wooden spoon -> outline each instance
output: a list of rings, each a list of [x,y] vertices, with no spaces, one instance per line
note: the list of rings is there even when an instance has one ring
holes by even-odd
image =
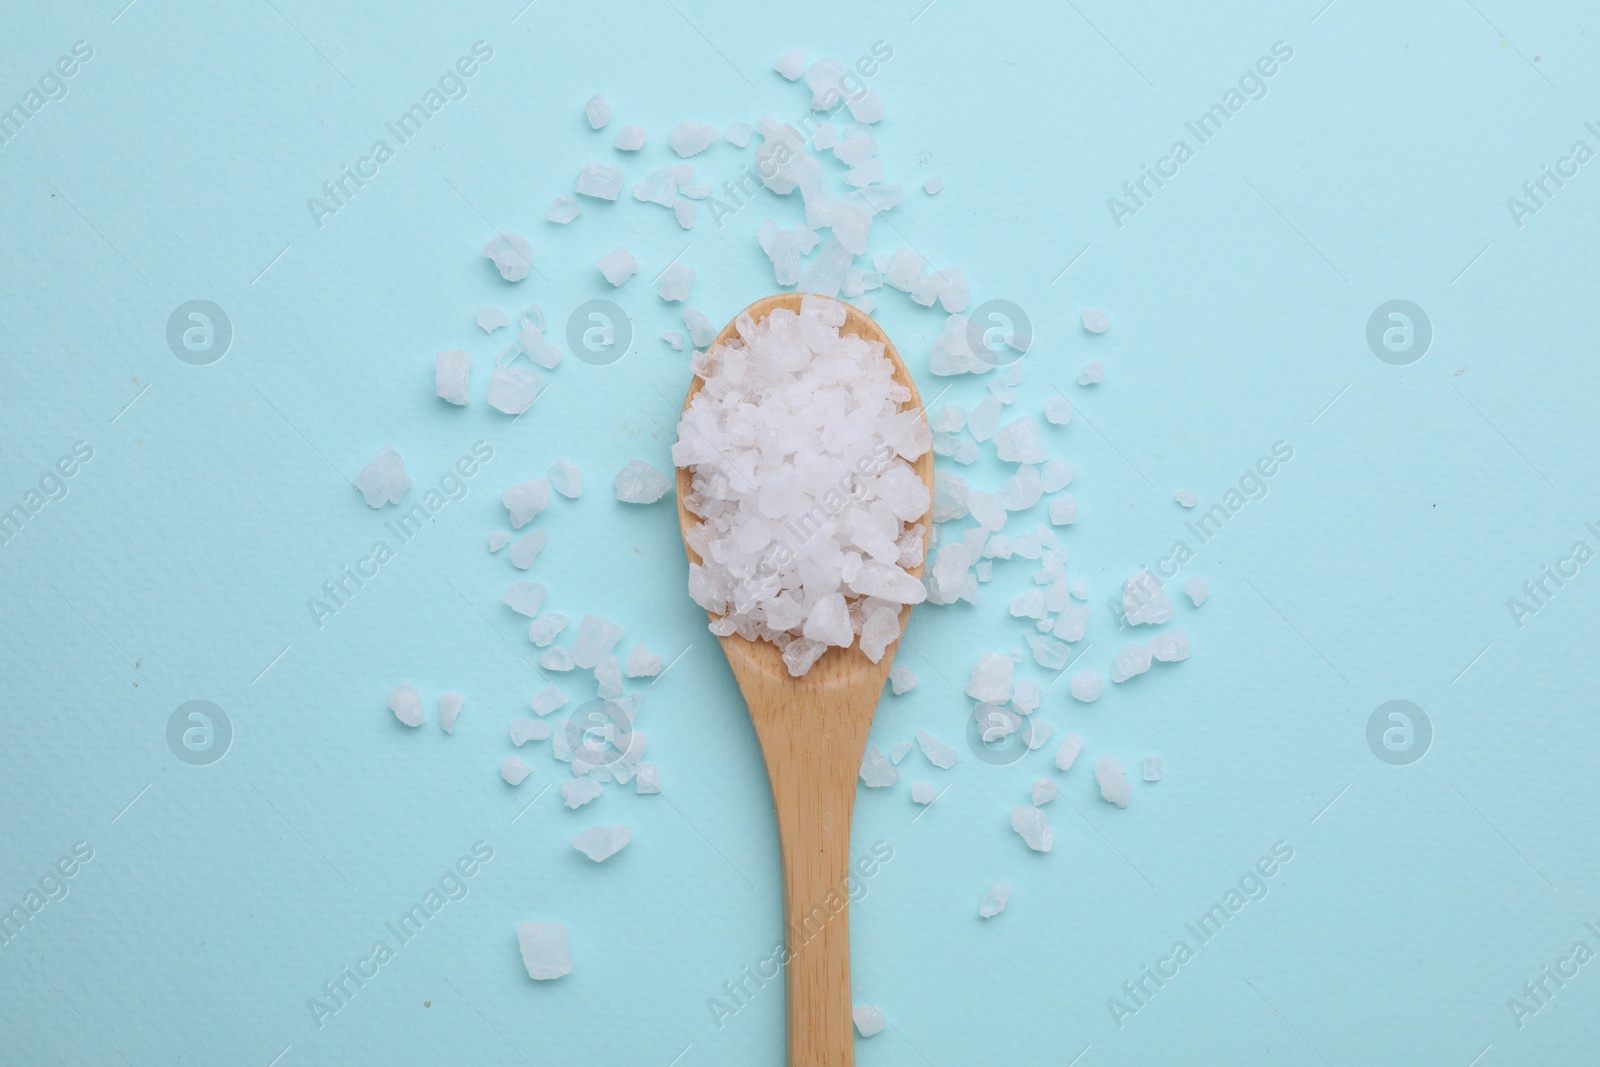
[[[854,1064],[848,934],[849,839],[856,784],[870,725],[898,644],[891,643],[878,663],[872,663],[858,646],[829,648],[802,678],[790,677],[776,646],[764,641],[749,641],[736,635],[719,638],[748,708],[767,766],[779,832],[783,871],[788,1004],[788,1063],[793,1067],[850,1067]],[[882,343],[896,381],[911,391],[908,407],[922,407],[915,384],[889,339],[876,322],[856,308],[845,305],[847,319],[840,332]],[[754,302],[744,311],[758,322],[777,307],[800,312],[801,294],[779,294]],[[676,484],[680,525],[685,533],[700,521],[683,503],[691,492],[691,471],[679,467]],[[934,457],[930,450],[913,465],[932,495]],[[736,316],[713,342],[719,345],[736,336]],[[920,518],[926,546],[931,532],[931,509]],[[684,409],[704,383],[697,376],[690,387]],[[912,607],[907,604],[899,617],[903,634]],[[686,541],[686,553],[693,564],[702,560]],[[908,570],[920,578],[922,564]]]

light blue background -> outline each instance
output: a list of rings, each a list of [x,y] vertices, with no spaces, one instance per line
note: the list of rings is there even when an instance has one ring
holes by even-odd
[[[79,839],[96,855],[0,954],[0,1061],[23,1064],[780,1063],[784,998],[773,984],[718,1030],[706,1003],[779,938],[778,856],[760,755],[726,665],[684,589],[685,565],[672,506],[619,506],[609,480],[632,457],[666,467],[688,361],[656,339],[682,323],[649,281],[677,253],[699,272],[691,301],[719,324],[773,286],[753,233],[768,216],[792,226],[799,203],[766,194],[725,224],[683,232],[654,205],[593,202],[565,229],[542,220],[584,161],[622,162],[630,184],[666,160],[670,125],[801,115],[807,95],[769,70],[794,45],[849,62],[884,40],[882,156],[908,200],[873,232],[874,253],[908,244],[1027,310],[1039,335],[1014,414],[1065,389],[1081,413],[1051,444],[1080,470],[1069,570],[1095,591],[1090,660],[1102,668],[1125,641],[1103,600],[1183,531],[1178,488],[1213,502],[1280,439],[1295,456],[1188,569],[1214,588],[1204,609],[1177,606],[1196,652],[1082,707],[1053,686],[1040,716],[1089,739],[1082,765],[1054,776],[1047,749],[1005,769],[969,759],[944,773],[909,755],[897,787],[860,795],[853,840],[895,849],[852,916],[856,998],[880,1005],[892,1028],[857,1045],[861,1064],[1552,1064],[1584,1061],[1600,1038],[1600,962],[1592,962],[1519,1030],[1505,1001],[1599,922],[1593,565],[1518,629],[1505,603],[1596,521],[1594,254],[1600,179],[1593,162],[1520,230],[1504,203],[1600,119],[1595,13],[1575,2],[1298,3],[993,5],[820,3],[765,13],[734,3],[364,5],[114,1],[10,9],[0,39],[0,105],[8,106],[79,39],[95,56],[0,154],[5,318],[0,503],[9,507],[80,439],[95,456],[0,554],[4,727],[0,903],[9,909]],[[508,723],[542,685],[518,619],[498,604],[515,572],[483,543],[505,520],[498,493],[565,456],[584,466],[587,492],[541,516],[552,542],[535,567],[559,612],[607,616],[678,665],[646,692],[642,719],[664,794],[614,790],[576,814],[552,791],[511,821],[564,768],[533,744],[520,790],[499,780]],[[979,607],[919,608],[901,656],[924,684],[881,708],[873,738],[886,749],[922,728],[961,748],[965,676],[980,651],[1020,646],[1024,629],[1004,611],[1033,568],[1001,564]],[[636,318],[635,349],[613,367],[563,363],[547,396],[513,427],[480,399],[504,332],[488,339],[471,323],[477,304],[545,307],[554,336],[577,303],[610,294]],[[393,443],[421,491],[479,438],[495,460],[339,614],[317,629],[304,602],[383,531],[346,480]],[[344,209],[317,229],[304,204],[480,38],[495,57]],[[1117,229],[1105,203],[1279,39],[1295,57],[1147,206]],[[496,858],[321,1030],[305,1004],[480,839]],[[1120,1030],[1106,1005],[1278,840],[1295,859]],[[236,333],[226,359],[201,369],[177,361],[163,340],[168,314],[197,297],[225,307]],[[226,759],[199,769],[173,759],[163,732],[174,707],[215,700],[237,730]],[[1390,698],[1422,704],[1437,733],[1424,760],[1393,768],[1367,749],[1366,718]],[[1436,330],[1425,359],[1395,368],[1366,350],[1367,316],[1394,297],[1418,302]],[[566,923],[576,967],[554,984],[525,978],[513,929],[535,918]],[[1094,794],[1088,761],[1161,754],[1167,776],[1119,812]],[[943,320],[886,289],[880,316],[931,398],[925,355]],[[1045,774],[1061,782],[1053,853],[1029,854],[1006,815]],[[433,398],[432,354],[457,346],[475,355],[474,405],[458,411]],[[508,287],[477,253],[498,227],[530,237],[538,274]],[[567,844],[583,826],[632,825],[630,848],[596,867]],[[421,689],[430,725],[407,732],[384,706],[398,681]],[[643,273],[614,294],[591,263],[623,243]],[[717,185],[751,156],[721,142],[693,163]],[[1016,888],[1004,915],[980,923],[977,900],[996,879]],[[592,134],[580,106],[596,90],[612,101],[612,127]],[[467,698],[455,737],[435,727],[439,692]],[[913,826],[910,781],[951,787]],[[638,157],[609,148],[624,122],[650,131]],[[1082,307],[1105,307],[1113,328],[1093,338],[1077,324]],[[1108,368],[1093,392],[1071,383],[1091,357]],[[985,383],[963,378],[944,399],[975,404]],[[992,488],[1002,469],[988,461],[963,474]]]

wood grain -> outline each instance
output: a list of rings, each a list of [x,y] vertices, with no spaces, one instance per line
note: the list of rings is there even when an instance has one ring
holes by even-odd
[[[850,1067],[854,1065],[848,929],[849,842],[856,783],[872,718],[899,641],[892,643],[876,665],[858,647],[829,649],[803,678],[792,678],[774,644],[732,636],[719,638],[751,715],[767,768],[778,827],[783,868],[789,1054],[790,1067]],[[922,407],[917,388],[896,349],[873,319],[846,304],[847,319],[840,331],[882,343],[896,380],[912,392],[907,407]],[[778,294],[753,303],[744,311],[759,321],[777,307],[800,312],[800,294]],[[700,521],[683,503],[691,491],[691,471],[679,468],[676,481],[680,524],[685,533]],[[934,457],[930,450],[913,465],[932,495]],[[736,335],[736,316],[713,342],[720,345]],[[931,533],[931,509],[921,517],[925,546]],[[703,383],[697,376],[690,387],[685,409]],[[908,604],[901,612],[902,634],[912,609]],[[690,562],[702,562],[685,541]],[[908,570],[920,578],[922,564]]]

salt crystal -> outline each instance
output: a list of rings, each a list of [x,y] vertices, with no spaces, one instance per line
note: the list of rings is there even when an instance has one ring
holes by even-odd
[[[1153,782],[1162,780],[1161,761],[1160,756],[1145,756],[1142,760],[1142,776],[1144,780]]]
[[[615,201],[623,190],[624,174],[622,168],[606,164],[586,163],[580,169],[576,184],[576,193],[594,198]]]
[[[1031,788],[1030,796],[1032,804],[1037,807],[1049,802],[1059,795],[1058,789],[1054,782],[1046,777],[1036,781]]]
[[[1197,500],[1196,494],[1188,490],[1180,490],[1175,495],[1175,500],[1182,506],[1186,508],[1192,508],[1196,506]]]
[[[1081,601],[1087,601],[1089,596],[1087,582],[1081,579],[1073,582],[1069,588],[1072,596]]]
[[[512,563],[517,569],[525,570],[529,568],[546,543],[548,534],[545,530],[541,529],[523,537],[513,544],[509,556]]]
[[[513,720],[509,729],[509,737],[513,744],[519,747],[530,740],[544,740],[549,738],[551,731],[549,724],[541,720],[523,717]]]
[[[942,177],[938,175],[932,175],[927,178],[923,184],[924,191],[928,195],[935,195],[943,189],[944,185]]]
[[[991,395],[983,399],[970,413],[967,420],[967,428],[978,442],[987,442],[995,435],[1003,409],[1003,405],[997,396]]]
[[[620,286],[639,271],[638,264],[630,252],[624,247],[620,247],[596,261],[596,265],[609,283],[615,287]]]
[[[993,436],[998,456],[1003,461],[1030,464],[1042,463],[1049,459],[1049,453],[1038,426],[1031,416],[1023,416],[1008,423]]]
[[[533,479],[518,484],[505,491],[502,495],[502,503],[508,509],[512,526],[519,529],[548,506],[550,485],[547,479]]]
[[[986,892],[980,903],[979,910],[980,918],[988,919],[996,916],[1005,910],[1012,891],[1009,885],[997,882]]]
[[[503,279],[513,282],[519,281],[526,277],[531,267],[531,247],[527,240],[518,235],[501,233],[484,245],[482,254],[493,261]]]
[[[611,110],[608,102],[603,94],[595,94],[586,103],[584,109],[586,117],[593,130],[603,129],[609,122],[611,115]]]
[[[652,677],[659,675],[663,667],[664,661],[661,657],[650,652],[643,643],[635,645],[626,658],[624,672],[629,678]]]
[[[1055,756],[1055,765],[1057,769],[1064,772],[1069,770],[1084,746],[1084,739],[1075,733],[1068,733],[1064,739]]]
[[[504,603],[518,613],[531,618],[537,615],[547,596],[547,589],[539,583],[525,581],[516,581],[510,588],[504,598]]]
[[[544,337],[540,328],[530,323],[521,330],[518,337],[519,347],[529,360],[546,369],[552,369],[559,365],[563,358],[563,351]]]
[[[958,433],[964,428],[969,411],[965,406],[957,404],[946,404],[937,409],[929,418],[930,429],[937,432]]]
[[[538,372],[518,367],[499,367],[493,373],[489,387],[487,399],[490,406],[505,414],[520,415],[536,400],[544,386],[544,378]]]
[[[1036,662],[1047,670],[1059,670],[1067,665],[1071,657],[1071,647],[1065,643],[1052,638],[1036,634],[1027,634],[1026,638]]]
[[[498,309],[490,306],[481,306],[477,309],[475,322],[487,334],[492,334],[495,330],[508,325],[510,320],[506,314]]]
[[[910,795],[915,803],[926,806],[934,801],[937,795],[933,787],[929,783],[917,782],[911,786]]]
[[[454,726],[464,703],[461,696],[453,692],[443,694],[439,699],[440,717],[440,726],[446,733],[453,734]]]
[[[608,656],[594,666],[594,673],[597,685],[597,696],[603,699],[611,699],[619,697],[624,693],[621,678],[621,669],[614,656]]]
[[[1105,313],[1099,310],[1084,310],[1081,315],[1084,328],[1093,333],[1098,334],[1104,333],[1108,327],[1108,319]]]
[[[880,788],[893,785],[898,780],[898,771],[889,762],[875,744],[868,743],[859,774],[861,781],[869,788]]]
[[[393,447],[386,445],[378,455],[357,476],[354,483],[363,496],[366,503],[374,509],[381,508],[385,503],[398,504],[412,483],[405,471],[403,460]]]
[[[532,771],[515,756],[509,756],[502,763],[500,769],[500,775],[508,784],[514,787],[520,785]]]
[[[1148,671],[1151,664],[1151,651],[1146,645],[1129,645],[1115,655],[1111,669],[1112,682],[1120,684],[1133,677]]]
[[[1056,425],[1065,425],[1070,423],[1073,413],[1072,405],[1066,398],[1057,396],[1046,401],[1043,409],[1047,421]]]
[[[1030,751],[1034,751],[1044,746],[1053,734],[1054,728],[1049,723],[1037,718],[1032,718],[1027,721],[1022,728],[1022,739]]]
[[[973,670],[965,691],[968,696],[983,702],[1004,703],[1012,697],[1014,662],[1009,656],[995,653],[985,652],[980,654],[979,661]]]
[[[548,613],[535,619],[529,626],[529,640],[538,647],[546,647],[565,629],[569,622],[566,616],[556,613]]]
[[[564,194],[556,197],[547,212],[547,220],[564,226],[582,215],[581,210],[573,197]]]
[[[496,553],[508,543],[511,539],[511,535],[502,531],[494,531],[489,535],[488,542],[488,548],[491,553]]]
[[[551,685],[542,691],[530,700],[530,707],[536,715],[545,716],[566,705],[569,701],[559,686]]]
[[[900,742],[893,746],[889,754],[889,759],[891,763],[897,766],[911,750],[915,746],[910,742]]]
[[[631,829],[626,826],[613,826],[611,827],[593,827],[581,832],[572,839],[572,845],[594,862],[601,862],[618,853],[631,842]]]
[[[1173,618],[1173,609],[1159,580],[1148,571],[1140,571],[1125,580],[1122,598],[1123,610],[1130,625],[1165,623]]]
[[[650,504],[662,498],[672,487],[672,481],[656,467],[643,461],[635,459],[626,464],[613,480],[618,501],[633,504]]]
[[[691,342],[696,348],[703,348],[710,344],[716,337],[717,331],[705,314],[692,307],[684,307],[683,312],[684,325],[688,329]]]
[[[1069,495],[1064,495],[1051,501],[1048,510],[1049,520],[1053,526],[1070,525],[1076,522],[1076,510],[1075,499]]]
[[[1047,613],[1045,605],[1045,595],[1043,591],[1035,590],[1023,594],[1010,603],[1010,614],[1014,617],[1023,617],[1037,619],[1043,619]]]
[[[471,369],[471,357],[465,350],[450,350],[437,353],[435,361],[435,388],[437,396],[452,404],[464,407],[469,401],[469,389]]]
[[[1069,682],[1071,696],[1080,702],[1089,703],[1097,699],[1103,691],[1103,681],[1098,671],[1091,668],[1079,672],[1073,675]]]
[[[400,684],[395,687],[388,700],[388,706],[400,722],[413,728],[421,725],[424,721],[421,710],[421,699],[416,689],[408,684]]]
[[[591,802],[600,796],[603,791],[601,783],[589,777],[583,777],[562,782],[561,789],[564,802],[569,809],[575,810]]]
[[[571,649],[560,647],[548,648],[540,657],[539,664],[543,669],[563,672],[572,670],[576,666]]]
[[[1121,764],[1110,755],[1102,755],[1097,761],[1095,767],[1095,779],[1103,799],[1122,808],[1127,808],[1131,797],[1131,788]]]
[[[572,649],[574,661],[578,667],[586,669],[592,668],[604,658],[608,656],[624,636],[624,632],[621,628],[601,617],[591,614],[582,618]]]
[[[852,1008],[852,1017],[855,1027],[862,1038],[870,1038],[883,1030],[885,1022],[879,1009],[870,1005],[863,1005]]]
[[[936,470],[933,503],[933,522],[938,523],[946,522],[965,517],[969,512],[969,504],[970,490],[965,480],[952,472]]]
[[[1095,360],[1087,364],[1080,373],[1078,380],[1079,386],[1087,386],[1100,383],[1103,379],[1104,372],[1103,367],[1103,361]]]
[[[686,339],[682,334],[674,331],[667,331],[662,334],[662,340],[666,342],[674,351],[682,351],[685,345]]]
[[[719,138],[716,129],[707,123],[695,121],[683,121],[674,126],[669,135],[669,145],[679,157],[688,158],[704,151]]]
[[[1155,636],[1150,643],[1151,652],[1154,660],[1164,662],[1177,662],[1189,658],[1190,652],[1186,631],[1180,629],[1175,629]]]
[[[932,764],[943,769],[948,769],[954,766],[958,759],[957,753],[951,748],[925,732],[917,732],[916,740],[924,755]]]
[[[1041,705],[1044,694],[1042,687],[1031,679],[1023,678],[1015,682],[1012,700],[1012,706],[1018,711],[1024,714],[1030,714]]]
[[[1053,460],[1043,464],[1040,473],[1040,479],[1041,487],[1044,492],[1056,492],[1070,484],[1075,477],[1076,472],[1068,462]]]
[[[969,493],[968,504],[971,516],[986,530],[998,531],[1004,527],[1008,512],[998,496],[989,493],[974,490]]]
[[[538,980],[549,980],[571,973],[572,965],[565,928],[561,923],[552,922],[518,923],[517,934],[522,958],[529,977]]]
[[[635,781],[637,795],[660,794],[660,781],[658,768],[654,764],[642,763],[637,766]]]
[[[1011,825],[1013,830],[1019,834],[1030,849],[1040,852],[1049,852],[1053,846],[1054,835],[1045,815],[1040,809],[1031,805],[1017,805],[1011,812]]]
[[[735,122],[728,127],[724,133],[724,140],[738,148],[747,147],[755,131],[750,124],[743,122]]]
[[[661,298],[668,301],[681,301],[687,298],[695,278],[695,270],[681,263],[671,263],[662,274],[658,291]]]
[[[674,202],[672,206],[676,220],[680,227],[685,230],[693,228],[696,216],[696,205],[693,200],[680,198]]]
[[[1189,597],[1196,608],[1200,607],[1209,597],[1209,591],[1207,582],[1203,578],[1193,577],[1186,580],[1184,586],[1184,592]]]
[[[774,64],[774,70],[790,81],[796,81],[805,70],[804,47],[797,47],[778,59]]]

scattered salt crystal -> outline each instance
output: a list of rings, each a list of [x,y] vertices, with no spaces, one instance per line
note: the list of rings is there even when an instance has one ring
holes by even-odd
[[[446,733],[453,734],[453,729],[463,705],[463,698],[454,692],[442,694],[439,701],[440,713],[440,726]]]
[[[1144,780],[1153,782],[1162,780],[1161,761],[1160,756],[1145,756],[1142,760],[1142,775]]]
[[[1042,688],[1031,679],[1023,678],[1016,681],[1011,705],[1022,714],[1030,714],[1040,706],[1043,700],[1044,693]]]
[[[644,644],[640,643],[635,645],[626,658],[624,672],[629,678],[652,677],[659,675],[663,667],[664,661],[661,657],[649,651]]]
[[[909,294],[917,280],[921,277],[927,265],[927,261],[921,254],[910,248],[902,247],[896,251],[885,274],[885,284]]]
[[[530,700],[530,707],[536,715],[545,716],[566,705],[568,699],[558,686],[552,685],[542,691]]]
[[[613,480],[618,501],[633,504],[650,504],[662,498],[672,487],[672,481],[656,467],[643,461],[635,459],[626,464]]]
[[[883,1030],[885,1022],[879,1009],[870,1005],[862,1005],[852,1008],[852,1017],[855,1027],[862,1038],[870,1038]]]
[[[820,151],[836,148],[840,142],[840,136],[837,128],[830,123],[823,123],[818,126],[812,140],[813,147]]]
[[[403,460],[393,447],[386,445],[378,455],[357,476],[354,483],[363,496],[366,503],[374,509],[381,508],[385,503],[398,504],[412,483],[405,471]]]
[[[685,326],[688,330],[691,343],[697,348],[703,348],[710,344],[716,337],[717,331],[704,313],[692,307],[684,307],[683,312],[683,318]]]
[[[1038,634],[1027,634],[1026,638],[1036,662],[1047,670],[1059,670],[1066,666],[1071,657],[1071,647],[1064,642]]]
[[[971,516],[986,530],[997,531],[1003,528],[1007,517],[1007,511],[999,496],[976,490],[969,492],[968,503]]]
[[[513,720],[509,729],[509,736],[513,744],[519,747],[529,740],[544,740],[549,738],[551,731],[549,724],[541,720],[523,717]]]
[[[493,373],[489,387],[487,399],[490,406],[505,414],[520,415],[537,399],[544,386],[544,378],[538,372],[518,367],[499,367]]]
[[[614,147],[620,151],[632,152],[637,151],[646,143],[648,133],[642,128],[635,125],[625,125],[619,132],[614,142]],[[614,195],[606,199],[615,199]]]
[[[1207,582],[1203,578],[1193,577],[1186,580],[1183,588],[1185,593],[1198,609],[1209,597],[1209,591]]]
[[[582,618],[572,649],[574,661],[578,667],[586,669],[592,668],[604,658],[608,656],[624,636],[624,632],[621,628],[601,617],[591,614]]]
[[[638,272],[638,264],[630,252],[624,247],[620,247],[596,261],[596,265],[609,283],[616,287],[621,285]]]
[[[612,699],[622,696],[623,692],[621,669],[614,656],[608,656],[594,666],[594,674],[597,685],[597,696],[603,699]]]
[[[642,763],[637,766],[635,781],[637,795],[660,794],[660,781],[658,768],[654,764]]]
[[[624,174],[622,168],[606,164],[586,163],[580,169],[576,184],[576,193],[594,198],[615,201],[623,190]]]
[[[1064,772],[1070,769],[1083,747],[1085,739],[1074,733],[1069,733],[1065,737],[1055,756],[1055,765],[1057,769]]]
[[[998,397],[990,395],[980,402],[970,413],[967,420],[967,427],[977,441],[986,443],[995,435],[1004,406]]]
[[[901,742],[894,745],[889,754],[889,758],[891,763],[897,766],[911,750],[915,746],[910,742]]]
[[[540,657],[539,664],[544,669],[562,672],[573,670],[575,666],[574,658],[570,649],[562,647],[555,647],[547,649]]]
[[[1046,617],[1045,594],[1040,590],[1032,590],[1013,600],[1010,605],[1010,614],[1014,617],[1023,617],[1035,619],[1042,619]]]
[[[870,788],[880,788],[893,785],[898,780],[898,771],[884,756],[875,744],[869,743],[866,748],[859,775],[864,785]]]
[[[1031,788],[1030,796],[1032,804],[1037,807],[1049,802],[1059,795],[1058,788],[1052,780],[1047,778],[1043,778],[1036,781]]]
[[[965,406],[958,404],[946,404],[939,407],[931,416],[929,422],[931,431],[957,434],[964,428],[969,411]]]
[[[531,618],[537,615],[547,596],[547,589],[539,583],[525,581],[516,581],[510,588],[504,598],[504,603],[518,613]]]
[[[611,827],[592,827],[581,832],[572,839],[573,846],[594,862],[601,862],[618,853],[631,842],[631,829],[625,825]]]
[[[435,387],[437,396],[452,404],[464,407],[469,401],[469,389],[471,369],[470,355],[465,350],[450,350],[437,353],[435,361]]]
[[[517,932],[519,947],[526,970],[531,979],[546,980],[558,978],[570,973],[573,966],[564,925],[555,922],[518,923]]]
[[[774,70],[790,81],[796,81],[805,70],[804,47],[798,47],[779,58],[774,64]]]
[[[1100,383],[1103,379],[1104,372],[1103,367],[1103,361],[1095,360],[1087,364],[1080,373],[1078,380],[1079,386],[1087,386]]]
[[[1148,571],[1139,571],[1125,580],[1122,598],[1123,610],[1130,625],[1165,623],[1173,617],[1173,609],[1159,580]]]
[[[1180,629],[1175,629],[1155,636],[1151,641],[1150,648],[1154,660],[1164,662],[1177,662],[1189,658],[1190,652],[1186,631]]]
[[[590,777],[582,777],[563,782],[561,788],[564,802],[569,809],[577,809],[589,803],[600,796],[603,790],[601,783]]]
[[[1065,425],[1070,423],[1073,413],[1072,405],[1067,399],[1058,396],[1046,401],[1043,409],[1047,421],[1056,425]]]
[[[923,184],[924,192],[929,195],[935,195],[943,189],[944,185],[942,177],[938,175],[932,175],[927,178]]]
[[[933,502],[932,506],[934,523],[942,523],[965,517],[969,512],[969,499],[971,491],[966,481],[958,475],[948,471],[936,470]]]
[[[929,762],[942,769],[948,769],[954,766],[958,759],[957,753],[952,749],[925,732],[917,732],[916,740],[924,755]]]
[[[408,684],[400,684],[395,687],[388,700],[388,706],[400,722],[410,727],[420,726],[424,722],[421,710],[421,699],[416,689]]]
[[[1088,587],[1085,580],[1080,579],[1072,582],[1069,588],[1072,596],[1076,599],[1082,601],[1087,601],[1089,596]]]
[[[1005,910],[1012,891],[1009,885],[997,882],[986,892],[980,903],[979,910],[980,918],[988,919],[996,916]]]
[[[592,129],[597,130],[604,128],[609,122],[611,115],[611,110],[608,102],[603,94],[595,94],[586,103],[584,108],[585,114]]]
[[[1051,501],[1048,508],[1049,520],[1053,526],[1070,525],[1076,522],[1076,510],[1075,499],[1070,495],[1064,495]]]
[[[1076,700],[1086,703],[1092,702],[1100,696],[1103,690],[1103,681],[1098,671],[1091,668],[1079,672],[1073,675],[1069,683],[1071,695]]]
[[[681,301],[687,298],[695,277],[695,270],[683,264],[675,262],[669,265],[661,275],[658,292],[661,298],[668,301]]]
[[[547,212],[547,220],[564,226],[582,215],[581,210],[573,197],[564,194],[556,197]]]
[[[1002,461],[1029,464],[1043,463],[1050,458],[1047,447],[1038,426],[1031,416],[1022,416],[1008,423],[993,436],[998,456]]]
[[[1040,809],[1031,805],[1017,805],[1011,812],[1011,825],[1013,830],[1019,834],[1030,849],[1040,852],[1049,852],[1053,846],[1054,835],[1045,815]]]
[[[692,229],[696,218],[696,203],[690,199],[677,199],[672,206],[676,220],[682,229]]]
[[[511,535],[502,531],[494,531],[489,535],[488,544],[488,548],[491,553],[496,553],[510,541]]]
[[[1049,723],[1037,718],[1032,718],[1026,722],[1022,728],[1022,738],[1027,747],[1031,752],[1037,750],[1045,745],[1053,734],[1054,728]]]
[[[973,670],[965,691],[968,696],[981,702],[1004,703],[1012,697],[1014,662],[1008,655],[985,652],[980,654],[979,661]]]
[[[974,575],[980,583],[986,583],[990,581],[992,577],[992,570],[993,564],[989,561],[983,561],[975,565],[973,569]]]
[[[937,793],[929,783],[917,782],[912,785],[910,793],[913,800],[917,804],[926,806],[936,799]]]
[[[1040,473],[1040,484],[1043,492],[1056,492],[1070,484],[1075,477],[1076,471],[1071,465],[1063,461],[1052,460],[1043,464]]]
[[[563,496],[569,499],[575,499],[580,496],[582,487],[582,471],[576,464],[564,459],[553,462],[548,472],[548,484]]]
[[[686,121],[676,124],[669,135],[669,145],[679,157],[688,158],[703,152],[718,139],[717,129],[706,123],[695,121]]]
[[[1134,644],[1128,646],[1115,655],[1111,669],[1112,682],[1120,684],[1133,677],[1148,671],[1151,664],[1151,652],[1148,646]]]
[[[480,306],[476,313],[476,324],[487,334],[492,334],[495,330],[508,325],[510,320],[506,314],[498,309],[491,306]]]
[[[1175,500],[1182,506],[1186,508],[1192,508],[1196,506],[1197,501],[1197,497],[1194,492],[1187,490],[1180,490],[1175,495]]]
[[[531,267],[531,247],[527,240],[518,235],[502,233],[489,241],[483,248],[483,255],[492,260],[504,280],[516,282],[526,277]]]
[[[509,557],[514,567],[521,570],[528,569],[547,542],[547,531],[540,529],[525,536],[512,545]]]
[[[566,616],[556,613],[548,613],[534,619],[529,628],[529,640],[538,647],[546,647],[565,629],[569,622]]]
[[[728,127],[724,134],[724,140],[738,148],[745,148],[756,130],[750,124],[743,122],[735,122]]]
[[[685,345],[686,339],[682,334],[674,331],[667,331],[662,334],[662,340],[666,342],[674,351],[682,351]]]
[[[1131,788],[1121,764],[1110,755],[1102,755],[1097,761],[1095,767],[1095,779],[1103,799],[1122,808],[1127,808],[1131,797]]]
[[[517,756],[509,756],[502,763],[500,769],[500,775],[508,784],[514,787],[519,785],[531,773],[531,769],[526,766]]]
[[[1108,327],[1108,318],[1103,311],[1091,309],[1083,311],[1081,315],[1084,328],[1093,333],[1100,334],[1104,333]]]
[[[512,528],[521,528],[549,505],[549,483],[547,479],[533,479],[518,484],[505,491],[502,495],[502,503],[509,510]]]

